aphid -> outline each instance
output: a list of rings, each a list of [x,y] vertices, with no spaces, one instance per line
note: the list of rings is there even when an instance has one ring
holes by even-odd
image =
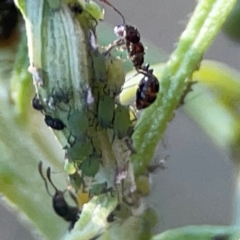
[[[44,181],[47,192],[52,198],[52,202],[53,208],[57,215],[61,217],[66,221],[70,223],[69,228],[69,230],[71,230],[78,219],[81,212],[78,207],[76,207],[70,206],[69,205],[66,201],[64,197],[64,194],[66,190],[65,191],[61,191],[57,189],[57,188],[53,183],[51,179],[51,171],[50,167],[48,167],[46,172],[47,178],[50,183],[54,189],[55,190],[55,194],[54,195],[50,194],[48,187],[47,181],[43,174],[42,169],[42,162],[40,162],[38,166],[38,170],[41,176]],[[70,191],[70,195],[76,204],[78,206],[78,203],[76,198]]]
[[[60,87],[59,82],[57,82],[58,88],[58,90],[56,90],[56,87],[53,87],[51,91],[46,100],[46,102],[49,108],[53,110],[57,109],[55,108],[57,107],[64,111],[60,106],[59,104],[61,103],[68,104],[72,96],[72,90],[70,87],[68,90],[64,91],[62,87]]]
[[[114,113],[113,128],[115,137],[118,137],[120,140],[128,135],[128,131],[131,124],[130,114],[129,111],[129,107],[118,104],[116,108],[115,109]]]
[[[59,82],[57,82],[59,90],[60,91],[56,91],[56,89],[53,89],[52,92],[54,91],[53,97],[59,102],[63,102],[64,104],[68,104],[71,98],[72,94],[72,89],[70,88],[66,91],[65,92],[61,86],[60,88]]]
[[[74,110],[71,114],[71,109],[70,109],[68,117],[68,127],[72,135],[76,138],[80,140],[84,138],[85,138],[89,126],[89,122],[88,117],[86,111],[82,110],[84,111]]]
[[[89,190],[89,194],[92,195],[96,196],[102,194],[109,192],[112,192],[113,188],[112,190],[112,187],[107,188],[107,182],[103,182],[105,183],[94,184],[94,182],[91,186],[91,189]]]
[[[109,95],[105,94],[100,97],[98,102],[97,117],[98,121],[100,124],[102,128],[107,128],[111,126],[113,120],[115,103],[114,98]]]
[[[122,203],[118,203],[114,210],[109,214],[107,218],[107,222],[110,222],[108,223],[115,221],[113,220],[121,219],[125,219],[131,216],[131,213],[128,206],[126,204]]]
[[[17,8],[16,8],[13,0],[2,0],[0,3],[0,40],[4,40],[9,38],[17,24],[19,16],[18,13]]]
[[[45,115],[45,119],[44,120],[46,124],[50,127],[55,130],[63,130],[66,126],[60,119],[52,118],[51,116],[47,115]]]
[[[32,107],[36,110],[40,111],[44,110],[44,108],[42,104],[41,103],[40,99],[36,97],[38,96],[35,95],[32,100]]]
[[[99,169],[101,160],[101,156],[95,153],[93,153],[93,154],[83,161],[84,162],[80,165],[80,169],[82,170],[83,175],[90,177],[94,177],[97,173]]]
[[[71,160],[73,161],[82,160],[82,161],[90,155],[91,155],[93,151],[93,147],[92,142],[88,139],[84,139],[86,140],[78,141],[74,141],[74,143],[70,144],[71,146],[67,148],[66,153],[66,157]]]
[[[139,83],[138,88],[136,92],[136,107],[138,110],[143,109],[151,105],[156,99],[159,89],[159,83],[157,78],[153,75],[152,70],[148,70],[148,66],[146,67],[147,71],[141,71],[142,74],[144,74],[144,76]]]

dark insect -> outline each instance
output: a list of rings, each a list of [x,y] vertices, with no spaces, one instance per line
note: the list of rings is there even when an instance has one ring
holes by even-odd
[[[19,16],[17,8],[16,8],[13,0],[1,0],[0,3],[0,39],[8,39],[16,26],[18,21]]]
[[[60,119],[52,118],[51,116],[47,115],[46,114],[44,121],[45,119],[45,123],[50,127],[55,130],[63,130],[66,126]]]
[[[128,55],[138,73],[140,73],[144,75],[139,84],[136,94],[136,105],[137,109],[143,109],[149,106],[156,100],[157,94],[159,90],[159,83],[157,78],[153,74],[153,70],[149,70],[149,65],[143,65],[144,61],[144,54],[145,54],[143,45],[140,41],[140,34],[138,30],[134,27],[130,25],[125,24],[125,19],[123,15],[110,3],[106,0],[100,0],[114,9],[121,17],[124,24],[116,26],[114,30],[117,35],[122,37],[112,45],[108,50],[109,51],[116,46],[120,46],[125,44],[128,52]]]
[[[37,98],[36,95],[35,95],[32,100],[32,107],[36,110],[40,111],[44,110],[44,108],[40,101],[41,100]]]
[[[125,44],[128,52],[129,57],[133,63],[133,64],[136,69],[137,70],[142,69],[142,65],[144,61],[144,54],[145,54],[143,45],[140,41],[140,34],[137,28],[134,27],[125,23],[125,19],[121,12],[118,10],[110,3],[106,0],[99,0],[101,1],[113,8],[121,17],[123,21],[124,22],[120,25],[119,25],[114,28],[114,32],[119,36],[122,37],[112,46],[120,46],[124,44]],[[113,47],[109,48],[112,49],[112,48]]]
[[[41,176],[44,181],[47,192],[52,198],[52,204],[53,208],[57,215],[61,217],[66,221],[70,223],[69,228],[69,232],[74,226],[74,225],[79,218],[79,216],[81,212],[78,207],[76,207],[70,206],[69,205],[66,201],[64,197],[64,194],[66,190],[65,191],[61,191],[56,188],[51,179],[51,171],[50,167],[48,167],[46,172],[47,178],[50,183],[54,189],[56,194],[52,195],[51,195],[49,190],[48,187],[47,181],[43,174],[42,169],[42,162],[40,162],[38,166],[38,170]],[[78,206],[78,203],[76,198],[70,191],[70,195],[76,204]]]
[[[130,43],[127,45],[127,49],[128,51],[129,57],[131,60],[134,66],[137,70],[142,69],[142,66],[144,62],[144,47],[142,43],[140,42],[139,42],[135,44]]]
[[[138,88],[136,94],[136,107],[138,110],[143,109],[151,105],[156,99],[157,95],[159,91],[159,84],[158,80],[153,74],[153,70],[148,70],[148,65],[147,67],[147,71],[141,71],[142,74],[144,74],[144,76],[139,83]]]

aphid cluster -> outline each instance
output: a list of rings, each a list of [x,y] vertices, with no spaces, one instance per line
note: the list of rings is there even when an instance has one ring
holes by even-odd
[[[87,38],[89,41],[88,45],[90,56],[88,60],[92,68],[91,74],[93,75],[92,79],[85,85],[79,82],[78,88],[84,93],[79,97],[82,103],[78,105],[75,102],[74,88],[69,89],[56,80],[56,84],[52,87],[50,91],[38,94],[33,98],[32,103],[33,108],[39,111],[43,114],[46,125],[57,131],[66,137],[63,147],[65,151],[65,158],[68,164],[73,166],[73,170],[69,173],[69,181],[78,195],[78,191],[87,192],[92,196],[109,193],[112,194],[117,193],[120,203],[124,198],[124,194],[130,191],[124,191],[124,186],[131,186],[132,177],[128,174],[131,154],[135,152],[131,139],[134,128],[134,121],[133,117],[134,113],[129,106],[125,106],[116,101],[116,97],[121,91],[122,86],[124,83],[124,72],[118,70],[118,65],[122,66],[122,62],[112,57],[110,53],[101,53],[92,42],[91,38]],[[140,35],[137,29],[129,25],[126,25],[124,19],[124,24],[117,27],[118,35],[122,38],[113,46],[125,45],[131,60],[138,73],[143,75],[138,87],[137,94],[136,105],[138,109],[146,108],[155,101],[159,86],[157,78],[153,74],[153,70],[149,69],[149,65],[143,66],[144,60],[144,47],[140,40]],[[46,175],[48,180],[54,189],[56,194],[50,195],[48,188],[47,181],[42,172],[42,165],[40,162],[39,167],[39,172],[44,181],[48,193],[52,198],[54,211],[61,217],[70,223],[70,229],[73,227],[80,214],[78,207],[69,206],[64,197],[65,191],[58,190],[51,180],[51,171],[48,167]],[[104,176],[105,172],[105,160],[104,149],[104,143],[100,142],[103,138],[112,148],[112,160],[116,166],[115,172],[111,171],[112,176]],[[44,88],[44,80],[40,78],[39,70],[32,67],[31,72],[35,78],[35,84],[40,90]],[[85,10],[79,4],[68,4],[69,10],[75,14],[80,15],[84,14]],[[88,30],[88,36],[95,37],[95,24],[93,28]],[[96,175],[101,172],[101,180],[97,181]],[[123,188],[119,194],[116,186],[120,186]],[[93,22],[93,15],[91,15],[91,22]],[[109,184],[111,178],[114,182]],[[109,4],[106,0],[102,1]],[[119,150],[115,153],[115,149]],[[84,16],[89,16],[90,13]]]

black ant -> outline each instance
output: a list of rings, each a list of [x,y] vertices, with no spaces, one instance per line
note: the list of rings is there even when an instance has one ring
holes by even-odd
[[[42,163],[41,160],[38,166],[38,170],[41,176],[44,181],[47,192],[52,198],[52,202],[53,208],[57,215],[63,218],[65,221],[70,222],[69,229],[69,231],[73,228],[76,222],[79,218],[79,216],[81,212],[78,207],[77,207],[69,206],[64,197],[64,194],[66,190],[65,191],[61,191],[56,188],[51,179],[51,171],[50,167],[48,167],[46,172],[47,178],[50,183],[54,189],[56,194],[52,195],[51,195],[49,190],[48,187],[47,181],[43,174],[42,167]],[[73,199],[77,206],[78,206],[78,203],[76,197],[70,192],[69,192],[72,199]]]

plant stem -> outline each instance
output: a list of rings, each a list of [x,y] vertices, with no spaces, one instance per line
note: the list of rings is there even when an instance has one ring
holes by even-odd
[[[185,30],[181,36],[177,47],[166,64],[163,73],[161,84],[161,88],[157,98],[154,104],[143,112],[133,136],[134,144],[138,154],[133,155],[132,159],[134,166],[135,174],[139,175],[144,173],[152,158],[157,145],[163,134],[167,126],[167,123],[174,117],[174,112],[187,85],[188,81],[192,74],[198,67],[204,53],[212,42],[219,30],[222,24],[235,4],[237,0],[231,0],[227,1],[221,0],[201,0],[198,4]]]

